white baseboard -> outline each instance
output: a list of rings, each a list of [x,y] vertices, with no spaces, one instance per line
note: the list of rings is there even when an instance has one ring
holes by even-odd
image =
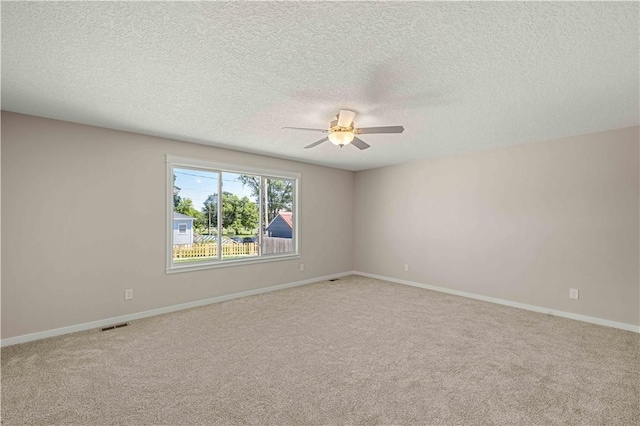
[[[315,283],[316,282],[342,277],[355,274],[351,271],[319,277],[252,290],[179,304],[126,315],[104,319],[60,328],[12,337],[0,340],[0,347],[4,347],[8,346],[76,332],[99,328],[115,324],[182,310],[249,296]]]
[[[425,284],[384,276],[357,271],[353,271],[353,274],[362,276],[421,288],[464,297],[498,304],[541,313],[585,322],[629,331],[640,333],[640,326],[608,320],[604,319],[547,308],[491,297],[446,288],[432,285]]]
[[[466,292],[379,275],[356,271],[349,271],[341,273],[319,277],[226,295],[196,301],[115,317],[65,327],[12,337],[0,340],[0,347],[8,346],[81,331],[99,328],[115,324],[206,305],[263,293],[310,284],[321,281],[352,275],[357,275],[421,288],[460,296],[532,311],[609,327],[640,333],[640,326],[546,308]]]

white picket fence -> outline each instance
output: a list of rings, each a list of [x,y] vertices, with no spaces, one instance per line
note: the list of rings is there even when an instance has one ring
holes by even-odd
[[[173,250],[173,256],[174,260],[213,258],[217,257],[217,242],[202,243],[185,245],[174,245]],[[250,256],[254,256],[258,254],[258,244],[254,243],[237,243],[230,240],[223,239],[222,250],[223,257]],[[283,238],[263,237],[263,249],[262,254],[266,254],[289,253],[293,252],[293,240],[288,238]]]

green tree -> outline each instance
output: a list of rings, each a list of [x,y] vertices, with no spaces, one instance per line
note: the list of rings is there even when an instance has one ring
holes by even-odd
[[[201,211],[206,224],[205,226],[209,229],[209,234],[212,234],[213,229],[217,229],[218,194],[211,194],[203,203],[203,207]]]
[[[173,197],[174,209],[177,207],[181,200],[181,197],[178,195],[181,189],[175,185],[176,177],[175,172],[173,175]]]
[[[202,222],[202,213],[197,210],[193,205],[192,199],[186,198],[181,198],[177,205],[174,209],[176,212],[190,216],[196,219],[196,226]]]
[[[223,192],[222,203],[222,228],[231,229],[238,235],[241,229],[252,231],[256,229],[258,225],[259,212],[258,205],[245,196],[241,198],[234,194],[229,192]],[[217,215],[218,211],[218,194],[211,194],[203,203],[203,207],[200,213],[205,224],[204,227],[208,227],[209,217],[211,221],[211,228],[217,229],[218,223]]]
[[[233,229],[236,234],[239,234],[241,229],[254,230],[258,225],[259,210],[257,205],[245,196],[241,198],[234,194],[227,192],[223,192],[222,203],[222,225],[224,228]]]
[[[267,216],[265,226],[273,220],[281,210],[287,211],[291,211],[293,198],[292,192],[293,186],[292,181],[288,180],[265,178],[264,181],[267,199],[265,209]],[[237,180],[242,182],[244,186],[248,186],[252,192],[252,196],[258,198],[260,193],[260,176],[240,175]],[[259,201],[264,204],[264,199]]]
[[[248,197],[245,196],[240,199],[239,204],[239,217],[236,217],[236,220],[244,229],[252,232],[255,231],[258,226],[259,222],[259,209],[256,203],[251,201]]]

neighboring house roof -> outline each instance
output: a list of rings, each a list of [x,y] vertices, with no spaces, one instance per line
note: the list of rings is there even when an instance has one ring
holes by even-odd
[[[284,221],[288,224],[288,226],[292,228],[292,212],[280,212],[279,214]]]
[[[292,212],[280,212],[271,222],[267,227],[267,228],[280,216],[287,225],[291,228],[292,228]]]
[[[174,211],[173,214],[173,218],[174,220],[179,219],[187,219],[194,220],[194,218],[190,216],[179,213]]]

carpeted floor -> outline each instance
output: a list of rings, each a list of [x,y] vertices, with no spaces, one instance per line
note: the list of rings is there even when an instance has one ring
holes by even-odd
[[[5,425],[30,424],[174,424],[280,424],[557,425],[640,425],[640,339],[637,334],[352,275],[335,282],[323,282],[131,322],[131,326],[107,332],[89,331],[2,348],[2,420]]]

